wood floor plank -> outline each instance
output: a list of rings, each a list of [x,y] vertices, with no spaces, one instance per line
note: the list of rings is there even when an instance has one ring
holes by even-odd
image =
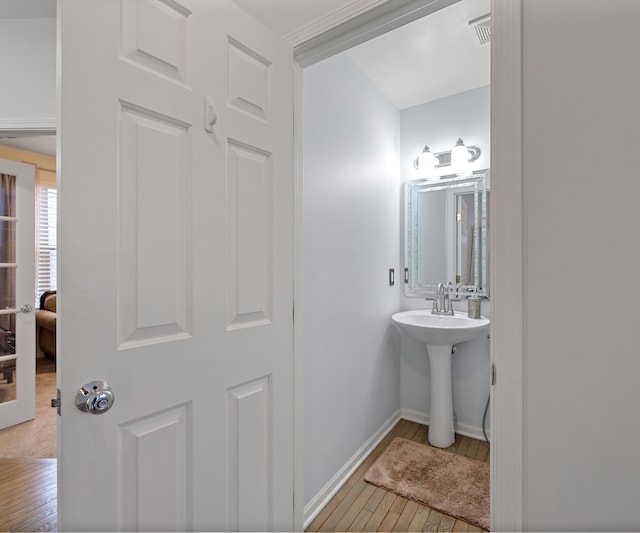
[[[349,510],[352,504],[355,500],[359,491],[364,487],[360,486],[361,487],[352,488],[328,517],[322,525],[322,531],[334,531],[338,523]]]
[[[428,427],[424,425],[420,425],[418,429],[414,435],[412,439],[416,442],[423,444],[427,444],[428,440]]]
[[[50,486],[56,484],[57,481],[56,470],[40,472],[36,471],[29,471],[27,475],[16,475],[2,480],[3,485],[0,491],[0,499],[5,503],[13,499],[21,499],[26,495],[32,494],[34,491],[45,490]]]
[[[379,504],[373,512],[363,531],[371,532],[372,531],[377,531],[394,502],[399,497],[392,493],[387,492],[382,499]]]
[[[479,447],[480,441],[479,441],[475,439],[469,439],[470,442],[466,452],[465,456],[471,458],[475,458]]]
[[[388,492],[382,488],[376,487],[372,495],[369,499],[365,505],[365,509],[371,512],[375,511],[378,506],[384,497]]]
[[[347,511],[334,527],[334,531],[347,531],[350,526],[362,509],[373,493],[375,488],[373,485],[364,482],[364,486],[362,490],[355,499]]]
[[[30,506],[36,506],[42,502],[47,503],[51,500],[51,497],[55,497],[57,493],[57,487],[53,485],[43,490],[35,490],[31,493],[27,493],[22,497],[18,499],[5,500],[1,500],[2,517],[4,518],[16,513],[24,512]]]
[[[378,527],[378,531],[383,532],[389,532],[393,531],[408,501],[404,498],[400,497],[397,497],[388,512],[380,526]]]
[[[463,436],[459,444],[457,445],[454,453],[461,455],[466,456],[467,451],[470,444],[471,439],[469,437]]]
[[[438,531],[439,532],[448,533],[452,533],[455,523],[456,519],[450,516],[443,514]]]
[[[415,516],[420,504],[414,501],[406,501],[406,504],[392,531],[397,532],[405,532],[410,531],[409,527]]]
[[[53,478],[43,479],[37,479],[29,478],[21,480],[12,479],[7,486],[9,487],[14,486],[16,491],[11,491],[4,494],[0,494],[0,499],[3,504],[3,508],[11,508],[16,503],[20,504],[25,498],[41,492],[46,492],[51,488],[55,489],[57,485],[57,481],[54,476]]]
[[[419,505],[414,517],[408,527],[407,532],[417,532],[422,531],[431,510],[427,507],[423,505]]]
[[[2,459],[0,463],[0,531],[55,531],[57,526],[57,485],[56,460],[38,460]]]
[[[463,533],[467,532],[469,528],[469,524],[461,519],[457,519],[455,522],[453,529],[454,533]]]
[[[349,532],[359,532],[363,531],[366,524],[369,520],[372,513],[366,509],[363,508],[352,523],[347,530]]]
[[[486,442],[480,442],[480,444],[478,448],[478,451],[475,458],[481,461],[488,462],[488,460],[490,449],[489,444]]]
[[[12,506],[8,506],[2,505],[2,520],[4,524],[12,524],[16,521],[21,520],[24,515],[35,511],[44,506],[48,507],[56,504],[57,496],[57,488],[54,487],[46,492],[36,493],[36,495],[30,498],[26,498],[21,502]]]
[[[22,521],[13,526],[12,527],[11,531],[18,531],[22,532],[35,530],[35,525],[51,519],[56,513],[56,509],[49,507],[43,507],[36,512],[31,514]]]
[[[429,514],[428,518],[423,527],[422,531],[431,532],[437,532],[440,526],[440,524],[444,515],[437,511],[432,509]]]

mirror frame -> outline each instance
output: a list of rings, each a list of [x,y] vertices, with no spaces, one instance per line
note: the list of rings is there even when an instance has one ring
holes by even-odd
[[[489,299],[488,247],[488,212],[489,200],[486,193],[490,191],[490,169],[482,169],[464,175],[448,176],[433,180],[409,180],[404,183],[404,269],[405,297],[431,297],[436,295],[438,284],[451,281],[453,287],[449,293],[451,298],[459,299],[475,294]],[[418,281],[418,262],[411,259],[419,256],[419,232],[417,216],[418,193],[447,190],[445,213],[445,248],[442,252],[446,259],[446,279],[423,282]],[[476,218],[474,229],[474,283],[470,284],[455,283],[456,273],[455,265],[456,259],[456,240],[455,207],[457,195],[473,192]]]

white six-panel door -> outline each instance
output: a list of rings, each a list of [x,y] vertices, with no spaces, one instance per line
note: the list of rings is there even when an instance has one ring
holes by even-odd
[[[293,530],[293,274],[292,49],[227,0],[59,0],[60,78],[60,254],[59,309],[61,412],[59,423],[59,526],[65,530]],[[76,390],[94,380],[106,380],[116,399],[110,410],[96,416],[75,408]]]

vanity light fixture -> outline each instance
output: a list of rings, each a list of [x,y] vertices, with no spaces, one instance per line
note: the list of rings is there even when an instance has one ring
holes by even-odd
[[[481,154],[481,150],[476,146],[465,146],[463,140],[459,138],[452,150],[435,153],[431,152],[426,144],[420,155],[414,160],[413,165],[419,173],[422,178],[438,177],[441,175],[454,174],[463,172],[468,164],[477,160]],[[442,167],[450,167],[446,169]]]
[[[421,153],[414,164],[419,172],[421,177],[426,178],[430,177],[434,175],[436,166],[439,165],[439,161],[437,157],[432,153],[427,145],[425,145]]]

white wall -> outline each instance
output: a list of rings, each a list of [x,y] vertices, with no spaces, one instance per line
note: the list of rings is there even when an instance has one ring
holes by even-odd
[[[640,223],[637,216],[640,193],[637,148],[640,114],[640,72],[638,68],[640,3],[636,0],[524,0],[524,149],[524,403],[524,530],[635,530],[640,527],[640,464],[638,460],[640,388],[640,359],[638,348],[640,285],[635,282],[640,264]]]
[[[0,48],[3,52],[1,65],[2,85],[0,101],[0,127],[15,122],[49,120],[55,127],[56,107],[56,22],[54,17],[44,19],[0,19]]]
[[[305,503],[309,502],[331,478],[400,406],[399,336],[391,324],[390,316],[399,310],[402,289],[399,258],[400,238],[400,181],[399,162],[400,122],[398,112],[344,53],[304,70],[304,282],[305,326],[304,339]],[[395,268],[398,282],[393,288],[388,285],[388,268]]]
[[[434,152],[450,150],[460,136],[466,144],[479,146],[482,151],[480,158],[470,167],[474,169],[490,168],[490,88],[486,86],[410,108],[401,111],[401,166],[403,180],[418,178],[412,163],[427,143]],[[459,430],[482,438],[482,419],[489,392],[489,340],[484,336],[458,346],[452,362],[452,373],[454,392],[454,408]],[[424,345],[418,341],[402,336],[401,379],[401,407],[418,415],[427,415],[430,410],[430,369]],[[402,296],[403,309],[431,308],[432,302],[420,298]],[[490,302],[482,302],[482,314],[490,318]],[[466,301],[453,304],[456,310],[466,311]],[[490,422],[487,417],[487,431]]]

